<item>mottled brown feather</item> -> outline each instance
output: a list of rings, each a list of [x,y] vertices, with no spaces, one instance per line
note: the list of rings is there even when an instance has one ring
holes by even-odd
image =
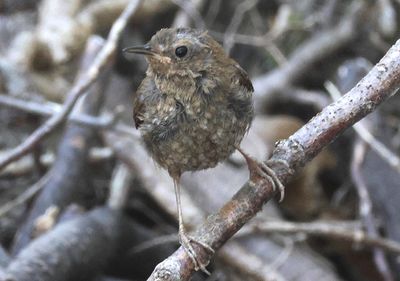
[[[145,109],[144,103],[139,100],[140,99],[135,99],[133,111],[133,117],[136,129],[139,129],[141,125],[144,121],[143,116]]]
[[[245,88],[250,92],[254,92],[254,89],[250,79],[247,73],[240,65],[236,64],[234,64],[235,68],[239,71],[237,72],[239,79],[239,84],[243,86]]]

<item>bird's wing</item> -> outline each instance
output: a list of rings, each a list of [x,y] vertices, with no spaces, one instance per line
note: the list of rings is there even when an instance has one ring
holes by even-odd
[[[232,78],[231,89],[227,98],[228,104],[228,108],[232,110],[238,120],[242,120],[250,123],[253,117],[254,113],[252,98],[252,94],[254,90],[250,79],[245,70],[244,70],[236,63],[233,64],[234,68],[232,70],[233,73]]]
[[[141,100],[140,102],[140,98],[135,98],[134,101],[133,113],[133,117],[136,129],[138,129],[143,122],[145,120],[143,120],[144,104]]]
[[[139,87],[134,98],[133,103],[133,117],[135,125],[137,129],[142,125],[144,121],[144,117],[146,110],[146,100],[148,100],[154,92],[156,90],[157,90],[155,86],[153,81],[150,78],[146,77],[142,82]]]
[[[247,73],[239,64],[235,63],[234,65],[237,75],[237,77],[239,77],[238,81],[239,85],[243,87],[248,91],[251,93],[254,92],[254,89],[251,81]]]

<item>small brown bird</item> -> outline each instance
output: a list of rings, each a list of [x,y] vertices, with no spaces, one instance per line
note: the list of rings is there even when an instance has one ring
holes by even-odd
[[[244,135],[249,128],[254,115],[252,99],[253,86],[247,74],[237,62],[227,56],[220,44],[205,32],[188,28],[160,29],[145,46],[125,48],[124,52],[144,54],[149,64],[145,77],[138,89],[134,101],[134,119],[136,128],[140,130],[146,147],[157,163],[168,171],[174,181],[179,220],[179,234],[180,242],[194,262],[196,270],[199,268],[206,272],[205,266],[198,261],[191,242],[198,243],[213,253],[211,247],[199,241],[195,241],[187,235],[184,226],[180,198],[179,180],[183,172],[200,170],[214,167],[220,162],[224,160],[237,149],[243,154],[246,159],[250,169],[255,169],[278,185],[282,192],[283,188],[273,172],[261,163],[257,163],[240,150],[239,145]]]

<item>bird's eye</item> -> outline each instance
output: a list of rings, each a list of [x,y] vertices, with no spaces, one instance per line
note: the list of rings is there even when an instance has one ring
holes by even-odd
[[[176,48],[175,51],[176,56],[180,58],[184,57],[187,53],[188,52],[188,48],[185,46],[180,46]]]

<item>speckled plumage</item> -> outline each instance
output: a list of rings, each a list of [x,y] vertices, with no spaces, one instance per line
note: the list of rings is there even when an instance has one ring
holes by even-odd
[[[253,118],[253,110],[252,97],[253,87],[245,71],[233,60],[228,57],[221,46],[205,32],[195,30],[187,28],[163,29],[156,33],[146,46],[158,55],[146,55],[149,66],[144,79],[138,89],[134,101],[134,113],[135,125],[140,131],[147,148],[157,163],[166,169],[174,179],[178,179],[183,172],[199,170],[214,167],[221,161],[225,160],[239,145]],[[176,48],[185,45],[188,51],[186,57],[180,58],[175,55]]]

